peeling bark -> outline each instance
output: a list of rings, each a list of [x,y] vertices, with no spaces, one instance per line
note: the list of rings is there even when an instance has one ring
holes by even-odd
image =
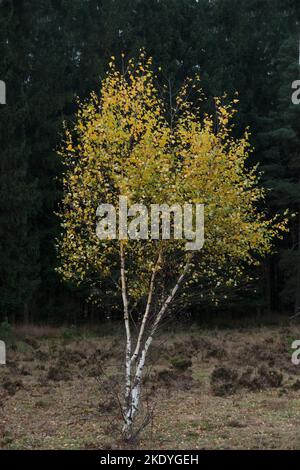
[[[124,313],[124,319],[126,334],[126,383],[125,398],[126,406],[129,406],[130,395],[131,389],[131,337],[129,317],[128,308],[128,304],[126,284],[125,264],[125,260],[124,247],[122,241],[120,244],[120,253],[121,275],[121,282],[122,294]]]
[[[126,383],[125,400],[126,406],[124,412],[124,422],[123,432],[126,439],[129,440],[133,438],[133,426],[135,418],[139,410],[141,394],[141,387],[147,352],[153,340],[153,338],[158,326],[180,287],[191,265],[191,256],[189,256],[182,272],[178,278],[174,287],[163,303],[152,324],[147,339],[144,336],[145,328],[149,315],[154,288],[156,274],[162,257],[159,255],[156,265],[153,270],[151,278],[148,297],[145,312],[142,321],[135,349],[131,359],[127,352],[131,350],[131,344],[129,324],[125,277],[125,270],[124,253],[121,248],[121,269],[122,289],[124,308],[124,316],[127,335],[127,343],[129,338],[130,346],[126,348]],[[135,364],[135,369],[133,375],[131,369],[132,364]]]

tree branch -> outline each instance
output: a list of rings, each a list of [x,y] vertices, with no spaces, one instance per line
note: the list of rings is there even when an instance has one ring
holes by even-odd
[[[136,346],[135,350],[131,358],[131,363],[135,362],[138,356],[140,349],[140,347],[144,332],[147,321],[149,316],[152,299],[154,288],[155,278],[160,266],[162,255],[161,251],[160,251],[155,265],[152,271],[147,302],[145,312],[142,321]]]

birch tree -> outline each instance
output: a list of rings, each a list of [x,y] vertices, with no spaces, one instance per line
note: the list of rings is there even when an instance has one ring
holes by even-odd
[[[250,168],[246,163],[250,155],[249,137],[247,132],[239,139],[232,137],[235,102],[225,106],[221,100],[216,99],[218,114],[218,132],[215,131],[215,117],[201,113],[201,102],[196,101],[198,87],[194,88],[193,103],[188,100],[190,84],[187,80],[172,107],[172,126],[169,122],[165,105],[155,85],[155,75],[152,69],[152,61],[141,52],[138,62],[130,60],[126,70],[119,72],[112,57],[106,77],[101,82],[101,90],[79,105],[73,128],[65,130],[65,138],[60,153],[65,169],[63,182],[64,193],[60,211],[62,233],[57,245],[61,260],[60,273],[66,279],[99,287],[104,280],[111,279],[122,298],[126,339],[125,354],[123,418],[124,422],[123,432],[126,439],[131,440],[135,433],[135,424],[140,408],[142,383],[147,354],[156,332],[180,296],[187,299],[191,287],[201,290],[201,279],[210,280],[212,291],[219,284],[233,285],[241,277],[246,266],[258,263],[259,258],[271,250],[272,240],[285,230],[285,223],[276,218],[269,219],[261,209],[265,192],[259,185],[259,175],[256,168]],[[126,196],[130,204],[182,206],[187,203],[204,205],[205,223],[205,242],[201,250],[188,250],[184,239],[156,237],[153,241],[149,236],[142,240],[130,239],[126,230],[115,238],[99,239],[96,232],[98,207],[100,203],[113,204],[120,218],[119,196]],[[175,215],[171,220],[172,230],[176,230]]]

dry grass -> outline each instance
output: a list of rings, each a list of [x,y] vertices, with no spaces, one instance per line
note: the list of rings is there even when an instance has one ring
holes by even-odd
[[[57,327],[46,325],[23,324],[21,325],[15,325],[13,328],[13,332],[17,338],[23,338],[27,337],[38,338],[47,338],[58,337],[63,334],[64,328],[62,327]]]
[[[147,430],[137,447],[155,449],[300,449],[300,398],[297,383],[300,378],[300,368],[291,364],[291,341],[300,338],[300,328],[296,326],[271,327],[231,330],[200,330],[195,326],[184,332],[163,333],[156,341],[152,351],[153,366],[147,382],[147,389],[156,388],[156,410],[154,422]],[[125,447],[116,432],[112,433],[110,425],[112,417],[116,417],[114,424],[115,432],[121,422],[117,420],[116,406],[109,401],[109,384],[121,379],[123,344],[119,337],[108,336],[84,338],[80,337],[67,341],[59,337],[60,331],[38,329],[18,330],[18,339],[13,350],[8,350],[8,365],[0,368],[0,449],[105,449]],[[238,377],[250,368],[255,377],[258,370],[266,371],[273,370],[282,375],[282,383],[273,385],[269,381],[255,382],[255,387],[251,389],[252,383],[241,385],[238,378],[233,387],[226,388],[228,379],[224,378],[225,395],[221,396],[215,395],[211,385],[213,371],[220,368],[236,371]],[[107,387],[101,388],[97,379],[101,373],[102,366],[106,372]],[[179,359],[184,360],[180,364],[186,363],[186,371],[174,367]],[[27,340],[31,335],[36,341]],[[24,335],[20,342],[21,330]]]

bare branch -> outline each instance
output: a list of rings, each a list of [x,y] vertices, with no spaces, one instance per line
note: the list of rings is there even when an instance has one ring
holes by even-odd
[[[156,275],[159,269],[162,257],[162,255],[161,251],[160,251],[155,265],[153,269],[151,277],[148,297],[145,312],[142,321],[138,338],[136,346],[134,353],[131,358],[131,361],[133,364],[136,360],[138,356],[140,349],[141,343],[143,336],[146,324],[149,316],[152,299],[154,288],[154,284]]]

